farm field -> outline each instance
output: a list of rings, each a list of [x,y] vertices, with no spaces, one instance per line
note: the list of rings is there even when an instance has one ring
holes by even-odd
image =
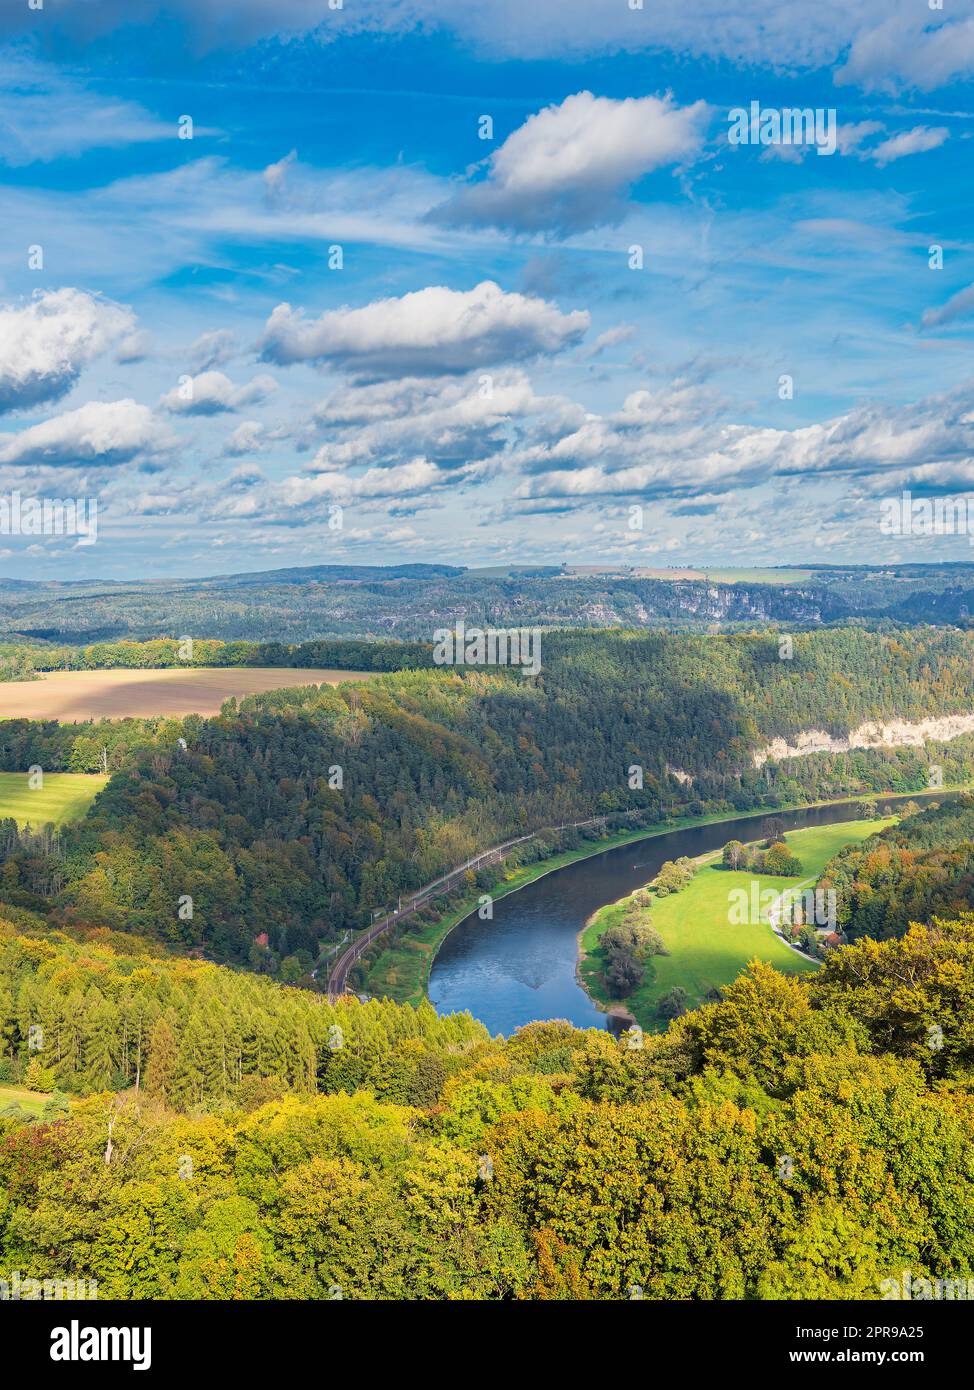
[[[45,773],[41,788],[31,789],[26,772],[0,772],[0,818],[14,818],[22,828],[26,823],[37,829],[48,823],[63,824],[80,817],[85,813],[99,790],[106,785],[108,777],[100,774],[68,773]]]
[[[634,577],[674,581],[706,581],[728,584],[740,583],[751,584],[786,585],[808,582],[814,578],[814,572],[806,569],[767,569],[755,568],[733,569],[669,569],[657,567],[639,567],[634,570]]]
[[[46,673],[37,681],[0,682],[0,718],[54,719],[67,723],[106,718],[200,715],[217,715],[224,700],[291,686],[330,684],[369,679],[375,673],[319,669],[251,667],[247,668],[180,668],[145,670],[121,669]]]
[[[655,898],[649,912],[650,925],[659,932],[670,955],[652,957],[656,977],[624,1001],[611,1001],[601,980],[602,959],[597,940],[606,929],[620,921],[629,903],[629,896],[596,912],[581,935],[580,977],[587,990],[599,1003],[623,1002],[645,1030],[665,1027],[656,1017],[656,1004],[662,995],[677,986],[688,992],[688,1009],[703,1003],[708,990],[729,984],[753,958],[761,959],[790,974],[816,970],[816,964],[785,944],[764,919],[733,925],[729,920],[730,892],[739,888],[751,893],[751,884],[757,884],[758,903],[767,889],[777,894],[812,885],[827,862],[845,845],[868,837],[892,823],[892,818],[846,822],[791,831],[783,838],[802,863],[802,873],[794,878],[725,870],[720,865],[720,852],[705,857],[694,879],[683,890],[660,899]]]

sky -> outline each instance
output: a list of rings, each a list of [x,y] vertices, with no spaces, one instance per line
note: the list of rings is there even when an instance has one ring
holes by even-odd
[[[326,563],[625,564],[657,567],[972,560],[971,535],[889,534],[883,505],[903,497],[974,500],[974,208],[970,173],[974,124],[974,0],[766,0],[139,0],[7,0],[0,21],[0,576],[25,579],[164,578]],[[16,517],[14,500],[76,499],[97,517],[94,534],[45,535]],[[817,120],[784,135],[796,110]]]

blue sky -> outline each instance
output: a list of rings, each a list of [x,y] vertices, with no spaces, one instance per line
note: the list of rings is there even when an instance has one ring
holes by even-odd
[[[451,3],[302,0],[175,0],[132,7],[110,0],[23,2],[0,17],[0,157],[4,161],[0,250],[0,495],[97,498],[97,544],[56,536],[0,536],[0,573],[21,578],[157,577],[331,562],[589,563],[607,560],[650,566],[971,559],[968,537],[883,536],[879,502],[904,491],[942,498],[974,489],[974,387],[968,346],[974,311],[974,232],[970,186],[974,9],[968,0],[868,0],[797,5],[646,0]],[[834,112],[837,147],[729,144],[729,111],[750,106]]]

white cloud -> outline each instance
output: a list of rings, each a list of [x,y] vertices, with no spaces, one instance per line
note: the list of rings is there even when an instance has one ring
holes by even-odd
[[[608,416],[588,415],[580,426],[511,453],[507,467],[529,474],[514,495],[520,499],[579,498],[589,496],[691,496],[703,489],[714,490],[759,486],[773,476],[847,476],[869,490],[915,483],[967,487],[974,478],[974,382],[955,391],[896,408],[866,404],[832,420],[790,430],[730,423],[715,418],[714,402],[697,388],[683,387],[658,393],[636,392],[627,398],[621,411]]]
[[[242,422],[230,433],[223,446],[222,453],[229,457],[236,457],[261,452],[265,446],[264,427],[260,421],[247,420]]]
[[[974,283],[953,294],[942,306],[926,310],[922,316],[922,325],[926,328],[934,327],[968,317],[974,312]]]
[[[310,476],[301,475],[287,479],[273,489],[273,493],[288,506],[298,506],[317,498],[341,499],[350,497],[369,498],[395,497],[430,490],[445,476],[431,460],[419,457],[389,468],[371,468],[355,479],[338,471]]]
[[[228,275],[228,284],[200,287],[200,296],[174,295],[188,313],[220,292],[240,295],[244,284],[254,287],[253,253],[257,246],[268,251],[260,278],[263,288],[283,299],[287,291],[273,289],[275,283],[290,283],[293,275],[279,263],[291,250],[363,243],[455,257],[471,239],[453,229],[440,228],[422,219],[450,190],[448,181],[414,166],[320,169],[297,168],[288,182],[287,196],[272,204],[266,199],[260,171],[232,167],[228,161],[214,157],[190,158],[192,150],[180,151],[182,162],[167,171],[121,178],[93,187],[29,185],[21,179],[3,190],[3,226],[21,229],[17,237],[0,237],[0,282],[23,283],[26,248],[43,228],[42,240],[47,265],[72,267],[74,281],[96,286],[126,301],[136,288],[154,282],[161,286],[169,276],[219,265]],[[228,334],[222,350],[218,342],[215,358],[190,360],[188,369],[198,371],[221,365],[235,354]],[[193,339],[202,327],[223,321],[190,319]],[[229,280],[236,271],[246,275],[246,281]]]
[[[235,411],[241,408],[261,403],[277,389],[277,384],[272,377],[264,375],[256,377],[247,385],[237,386],[222,372],[208,371],[194,377],[188,377],[162,397],[159,403],[161,408],[173,414],[210,415]]]
[[[700,150],[708,108],[702,100],[681,109],[668,97],[609,99],[584,90],[536,113],[508,137],[490,158],[487,179],[463,189],[432,214],[437,220],[464,225],[490,223],[523,231],[584,229],[617,220],[625,213],[625,195],[634,183],[652,170],[681,162]]]
[[[341,471],[315,474],[299,474],[274,482],[262,481],[259,476],[248,475],[243,486],[228,490],[224,487],[200,489],[193,497],[193,508],[215,521],[251,522],[275,526],[284,525],[295,528],[315,524],[328,517],[331,506],[353,502],[382,504],[387,514],[401,501],[410,511],[423,506],[433,493],[455,484],[456,476],[440,469],[428,459],[418,457],[389,468],[371,468],[355,478]]]
[[[559,398],[537,398],[527,377],[521,371],[506,369],[486,377],[442,378],[432,380],[408,379],[339,391],[315,411],[315,423],[333,436],[318,451],[308,469],[323,471],[374,462],[385,465],[421,454],[441,466],[456,467],[497,453],[514,423],[542,412],[552,419],[560,405]]]
[[[845,63],[836,74],[836,82],[855,84],[869,90],[895,91],[913,87],[926,91],[945,85],[974,71],[974,18],[970,17],[970,0],[960,0],[950,6],[952,13],[940,15],[924,6],[886,1],[886,13],[876,15],[876,22],[863,25],[855,36]]]
[[[89,464],[112,466],[138,459],[147,460],[166,452],[174,442],[160,427],[148,408],[130,399],[111,402],[92,402],[15,434],[0,435],[0,463],[20,467],[66,467]]]
[[[90,149],[117,147],[177,138],[175,122],[163,123],[135,103],[100,97],[52,68],[32,60],[7,54],[0,57],[0,127],[4,134],[0,147],[0,162],[16,167],[67,157],[75,157]]]
[[[863,120],[865,121],[840,124],[837,130],[837,148],[841,155],[857,155],[862,156],[862,147],[870,138],[885,131],[885,126],[881,122],[873,120]]]
[[[313,33],[322,45],[347,35],[447,32],[493,56],[524,60],[666,50],[679,56],[728,60],[740,66],[809,69],[832,67],[845,58],[844,79],[870,85],[933,87],[974,68],[969,0],[952,0],[945,15],[932,10],[921,0],[821,0],[797,8],[793,0],[741,0],[733,6],[722,0],[648,0],[639,11],[623,3],[595,3],[591,0],[458,0],[447,6],[440,0],[360,0],[336,10],[327,0],[142,0],[138,6],[121,6],[118,0],[45,0],[47,23],[61,22],[76,35],[95,38],[118,24],[156,24],[165,13],[191,25],[197,45],[235,48],[266,37]],[[38,21],[25,5],[10,5],[0,14],[0,31],[28,32]]]
[[[839,125],[837,132],[837,148],[841,154],[874,162],[880,167],[906,156],[935,149],[941,146],[949,137],[950,131],[945,127],[929,127],[921,125],[895,134],[877,142],[875,137],[887,134],[887,128],[881,121],[867,120],[860,122]]]
[[[267,197],[272,201],[277,198],[283,193],[288,169],[297,159],[297,152],[293,148],[288,154],[278,161],[267,166],[263,172],[263,176]]]
[[[886,140],[870,151],[870,155],[880,167],[906,156],[931,150],[940,147],[949,137],[949,130],[944,127],[927,127],[922,125],[900,133]]]
[[[379,300],[358,309],[346,308],[324,312],[317,320],[306,320],[288,304],[279,305],[268,320],[261,345],[263,359],[280,364],[310,362],[334,364],[361,381],[393,376],[457,373],[500,362],[511,362],[553,353],[579,342],[589,325],[589,314],[583,310],[564,314],[550,302],[516,293],[504,293],[496,283],[486,280],[467,292],[434,285],[398,298]]]
[[[586,351],[584,355],[590,358],[596,357],[612,347],[631,341],[636,335],[635,325],[625,324],[616,326],[599,334],[592,345]]]
[[[204,333],[193,343],[189,353],[195,372],[206,371],[224,364],[239,352],[239,345],[235,334],[229,329],[220,329]]]
[[[146,330],[139,330],[126,336],[119,344],[115,353],[115,361],[121,364],[137,363],[145,360],[152,350],[152,341],[151,336]]]
[[[73,387],[85,366],[133,329],[134,317],[128,309],[73,288],[42,292],[21,307],[0,306],[0,412],[27,408],[62,397]]]

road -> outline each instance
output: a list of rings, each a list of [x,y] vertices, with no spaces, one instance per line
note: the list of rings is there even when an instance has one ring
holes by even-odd
[[[781,893],[771,905],[768,912],[767,921],[772,930],[776,930],[781,940],[798,954],[804,958],[817,964],[820,963],[818,958],[801,949],[788,935],[779,930],[779,924],[784,908],[786,900],[800,893],[810,885],[816,881],[814,876],[806,879]]]

